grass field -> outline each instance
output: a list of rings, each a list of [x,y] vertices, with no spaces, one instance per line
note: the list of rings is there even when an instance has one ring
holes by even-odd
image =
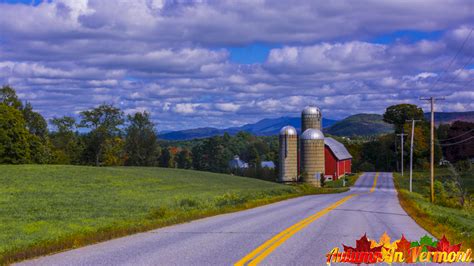
[[[0,165],[0,264],[6,263],[109,239],[129,234],[212,215],[244,209],[292,197],[308,194],[344,192],[347,188],[325,188],[321,189],[304,186],[289,186],[248,178],[214,173],[162,168],[112,167],[57,166],[53,165]]]
[[[402,207],[424,228],[436,237],[441,238],[445,233],[449,240],[456,242],[462,242],[464,247],[474,248],[474,210],[472,206],[472,202],[467,202],[463,208],[459,204],[459,197],[455,196],[449,185],[451,174],[447,168],[436,169],[435,180],[438,181],[435,187],[435,204],[430,203],[430,185],[429,172],[414,172],[413,179],[413,193],[409,193],[409,178],[407,174],[403,178],[399,173],[394,173],[396,186],[399,191],[399,197]],[[470,197],[472,197],[473,185],[474,177],[473,173],[462,173],[462,184],[466,187]]]

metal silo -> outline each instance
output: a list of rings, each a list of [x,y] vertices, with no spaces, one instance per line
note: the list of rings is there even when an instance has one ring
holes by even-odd
[[[306,131],[306,130],[311,128],[321,130],[321,121],[322,117],[321,112],[319,108],[315,106],[306,106],[302,112],[301,118],[302,124],[302,132]]]
[[[296,182],[298,175],[298,166],[297,158],[298,154],[297,139],[297,132],[295,128],[291,126],[285,126],[280,130],[279,137],[279,182]]]
[[[316,186],[320,186],[320,174],[324,174],[325,166],[324,143],[324,135],[320,130],[311,128],[304,131],[300,137],[301,157],[301,173],[302,181],[305,182],[314,184]]]

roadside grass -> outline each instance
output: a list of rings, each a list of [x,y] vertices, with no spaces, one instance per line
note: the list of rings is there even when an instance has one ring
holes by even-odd
[[[283,185],[251,178],[187,170],[159,168],[131,167],[101,167],[46,165],[0,165],[0,264],[5,264],[63,250],[74,248],[110,239],[209,216],[246,209],[302,195],[345,192],[349,188],[317,188],[306,185]]]
[[[430,202],[430,185],[429,172],[414,172],[413,177],[413,193],[409,193],[409,175],[402,176],[398,173],[394,173],[394,180],[398,191],[398,195],[401,205],[410,216],[422,227],[436,237],[440,238],[444,235],[452,242],[458,243],[462,242],[463,248],[474,248],[474,210],[472,207],[472,203],[468,202],[464,207],[460,207],[458,198],[454,197],[452,193],[449,189],[450,173],[448,169],[444,168],[436,169],[435,184],[435,204]],[[470,173],[461,174],[463,185],[472,186],[474,176]],[[470,197],[472,197],[472,187],[466,187]]]
[[[330,181],[326,181],[324,185],[325,188],[343,188],[343,179],[341,178],[337,179],[339,180]],[[353,186],[362,173],[355,173],[345,177],[346,180],[345,187],[349,187]]]

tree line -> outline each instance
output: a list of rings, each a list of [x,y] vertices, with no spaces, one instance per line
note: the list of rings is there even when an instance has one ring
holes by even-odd
[[[69,116],[50,118],[51,131],[47,122],[40,113],[34,111],[33,106],[28,102],[22,103],[14,89],[9,86],[3,86],[0,90],[0,163],[15,164],[27,163],[50,164],[68,164],[106,166],[156,166],[199,170],[237,174],[271,180],[276,179],[278,166],[278,136],[260,137],[244,132],[240,132],[233,136],[226,134],[209,138],[184,141],[160,141],[149,113],[141,112],[126,115],[118,108],[107,103],[79,113],[79,119]],[[415,105],[407,104],[399,104],[387,108],[384,114],[384,121],[394,125],[394,133],[368,138],[346,138],[334,137],[346,145],[353,158],[353,171],[396,171],[400,169],[400,137],[396,134],[407,133],[404,145],[404,161],[406,166],[409,160],[411,125],[407,120],[415,119],[422,120],[416,123],[414,140],[414,167],[420,169],[429,167],[429,122],[424,120],[422,109]],[[436,134],[443,137],[450,137],[472,129],[472,125],[456,123],[451,126],[440,126]],[[448,159],[468,158],[473,151],[459,146],[451,146],[442,150]],[[234,155],[238,155],[251,166],[247,169],[230,169],[228,164]],[[276,169],[262,169],[261,161],[274,161]],[[442,157],[441,148],[437,143],[435,153],[438,161]]]
[[[108,104],[103,104],[95,108],[80,112],[80,121],[71,116],[55,117],[49,121],[53,129],[51,132],[48,128],[48,124],[42,115],[34,111],[32,105],[28,102],[23,104],[18,97],[14,89],[9,86],[3,86],[0,91],[0,163],[18,164],[22,163],[79,164],[100,166],[105,165],[123,165],[154,166],[158,164],[161,151],[153,124],[150,119],[150,114],[146,112],[138,112],[134,114],[125,116],[120,109]],[[87,133],[78,133],[82,127]]]
[[[256,137],[244,132],[240,132],[233,137],[228,134],[204,139],[180,142],[159,141],[155,127],[148,112],[137,112],[133,114],[126,115],[118,108],[109,104],[104,104],[79,113],[79,119],[69,116],[55,117],[49,120],[51,131],[48,127],[48,121],[39,113],[34,111],[32,106],[29,102],[23,103],[18,97],[14,89],[9,86],[3,86],[0,90],[0,163],[13,164],[35,163],[40,164],[65,164],[107,166],[156,166],[232,173],[228,166],[228,162],[232,159],[234,155],[238,155],[257,169],[234,173],[254,177],[264,175],[276,176],[274,171],[267,172],[260,168],[261,160],[277,161],[278,142],[271,138],[263,137]]]

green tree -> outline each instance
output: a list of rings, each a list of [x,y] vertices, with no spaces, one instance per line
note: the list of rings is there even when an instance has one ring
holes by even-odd
[[[403,127],[407,120],[413,119],[422,120],[424,119],[424,115],[422,109],[415,105],[411,104],[397,104],[399,105],[394,105],[387,108],[383,116],[383,120],[388,123],[395,125],[395,133],[399,133],[403,131]]]
[[[176,148],[174,147],[167,147],[163,149],[162,150],[161,155],[159,159],[159,164],[161,167],[172,168],[176,168],[177,166],[176,161],[176,157],[175,159],[176,154],[174,152]]]
[[[43,117],[42,115],[37,112],[33,111],[33,107],[32,106],[28,101],[23,109],[22,107],[22,111],[26,124],[26,126],[30,133],[39,137],[42,139],[46,139],[48,134],[47,122],[46,121]]]
[[[145,112],[142,113],[138,112],[133,115],[128,115],[129,126],[125,129],[126,133],[126,137],[125,150],[128,157],[126,163],[127,165],[146,166],[154,166],[158,164],[158,159],[161,152],[157,139],[157,135],[155,131],[154,126],[150,119],[149,113]]]
[[[16,92],[13,88],[7,85],[3,86],[0,90],[0,102],[6,105],[14,108],[18,110],[22,110],[22,104],[18,97],[17,98]]]
[[[182,149],[178,154],[176,159],[178,166],[178,168],[187,169],[193,168],[192,167],[193,163],[192,156],[191,152],[187,149]]]
[[[29,162],[30,158],[30,146],[28,142],[30,135],[26,129],[24,119],[20,111],[11,106],[1,103],[0,104],[0,163],[7,163],[16,164]]]
[[[30,132],[29,143],[30,143],[31,159],[33,163],[43,164],[52,162],[53,156],[53,148],[50,141],[48,134],[47,122],[40,113],[34,111],[31,103],[27,102],[21,110],[24,117],[27,130]]]
[[[125,142],[122,138],[118,137],[112,137],[114,138],[110,138],[106,139],[104,144],[103,145],[103,151],[101,155],[103,164],[105,166],[123,166],[126,160],[126,155],[124,151]]]
[[[81,112],[81,121],[80,126],[91,129],[91,130],[87,139],[87,154],[91,153],[93,158],[87,158],[90,157],[86,155],[86,160],[94,162],[96,166],[102,165],[101,156],[103,152],[105,143],[108,140],[121,134],[120,126],[124,124],[123,113],[120,109],[108,104],[103,104],[90,110]]]
[[[82,146],[76,132],[76,122],[74,118],[69,116],[62,116],[64,117],[50,119],[50,122],[56,130],[50,134],[51,141],[53,145],[55,154],[55,163],[66,164],[76,164],[80,163],[80,155],[82,152],[83,147]]]

